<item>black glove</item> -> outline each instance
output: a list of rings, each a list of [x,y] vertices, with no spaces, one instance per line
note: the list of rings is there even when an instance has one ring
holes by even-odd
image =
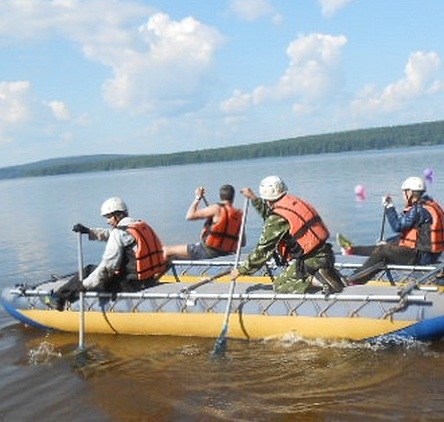
[[[89,228],[79,223],[74,225],[72,230],[75,232],[85,234],[89,234],[90,230]]]

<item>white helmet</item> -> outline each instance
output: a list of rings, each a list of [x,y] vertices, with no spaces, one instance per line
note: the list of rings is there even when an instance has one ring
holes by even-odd
[[[101,209],[101,214],[102,216],[106,216],[115,212],[127,212],[128,210],[126,205],[124,201],[121,199],[117,197],[113,197],[108,199],[102,204]]]
[[[259,187],[260,197],[265,200],[269,200],[272,201],[276,200],[280,198],[287,193],[288,188],[284,182],[277,176],[269,176],[262,180]]]
[[[426,191],[426,187],[425,183],[423,179],[419,177],[409,177],[402,183],[401,190],[409,190],[413,191],[424,192]]]

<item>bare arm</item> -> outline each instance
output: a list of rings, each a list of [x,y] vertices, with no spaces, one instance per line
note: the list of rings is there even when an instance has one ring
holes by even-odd
[[[204,208],[199,209],[199,206],[203,199],[204,198],[205,190],[202,186],[196,189],[195,194],[196,195],[194,200],[191,204],[187,212],[186,216],[186,220],[211,219],[215,222],[219,221],[220,215],[220,207],[216,204],[210,205]]]
[[[190,206],[187,212],[186,217],[187,220],[193,220],[213,218],[213,222],[217,222],[220,216],[220,209],[219,205],[215,204],[209,206],[204,208],[198,209],[201,200],[195,199]]]

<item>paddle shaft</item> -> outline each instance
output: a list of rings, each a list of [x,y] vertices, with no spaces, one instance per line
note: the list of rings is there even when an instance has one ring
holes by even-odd
[[[225,314],[223,327],[221,332],[216,342],[214,350],[212,355],[219,355],[223,353],[225,349],[226,343],[226,335],[228,331],[228,327],[232,301],[234,292],[236,279],[234,277],[231,281],[228,300]],[[245,198],[243,210],[243,214],[241,224],[238,240],[238,242],[234,265],[234,269],[237,269],[239,263],[242,245],[242,241],[244,234],[249,201],[249,198]]]
[[[380,233],[379,242],[382,242],[384,240],[386,216],[386,210],[384,206],[383,209],[383,213],[382,218],[381,229]]]
[[[435,267],[435,269],[430,271],[422,277],[406,286],[400,289],[398,293],[402,297],[403,297],[410,293],[412,290],[420,285],[430,277],[441,272],[442,271],[444,271],[444,263],[441,263],[441,264]]]
[[[229,274],[232,271],[229,269],[216,274],[216,275],[208,277],[197,282],[185,288],[181,289],[181,293],[187,293],[201,286],[219,278]]]
[[[79,337],[78,350],[85,350],[85,323],[84,300],[84,293],[82,287],[79,293]],[[79,281],[79,285],[82,286],[83,280],[83,254],[82,237],[82,233],[78,232],[78,267]]]

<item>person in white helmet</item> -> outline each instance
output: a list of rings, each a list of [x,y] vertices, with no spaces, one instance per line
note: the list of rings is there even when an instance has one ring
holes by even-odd
[[[405,205],[404,212],[398,213],[395,208],[391,196],[387,195],[382,198],[382,205],[385,210],[385,215],[393,231],[399,235],[396,241],[378,245],[374,248],[370,255],[361,268],[354,272],[347,280],[349,284],[365,284],[388,264],[399,265],[429,265],[437,262],[444,248],[444,212],[441,205],[425,194],[426,184],[422,178],[414,176],[408,178],[402,183],[401,188],[404,197]],[[358,249],[350,245],[351,252]]]
[[[79,289],[110,292],[114,294],[118,292],[134,292],[155,285],[159,278],[167,269],[167,264],[164,258],[162,242],[154,231],[146,222],[129,217],[127,205],[121,198],[113,197],[106,200],[101,207],[101,214],[112,228],[89,228],[81,224],[74,224],[73,231],[88,235],[89,240],[105,241],[106,245],[101,262],[96,266],[87,266],[84,272],[85,278],[80,286],[78,276],[74,276],[68,283],[53,294],[52,302],[58,310],[63,310],[66,301],[72,302],[78,299]]]
[[[321,217],[312,205],[306,201],[289,193],[286,184],[277,176],[269,176],[262,180],[259,187],[259,197],[249,188],[242,189],[241,193],[252,201],[253,205],[264,220],[264,225],[258,242],[254,251],[250,253],[242,265],[232,271],[231,276],[236,279],[239,275],[249,275],[258,271],[274,258],[276,262],[284,268],[280,274],[273,279],[274,289],[277,293],[308,293],[323,289],[325,293],[340,292],[344,287],[340,275],[334,267],[335,259],[331,244],[327,241],[329,237],[329,232]]]

